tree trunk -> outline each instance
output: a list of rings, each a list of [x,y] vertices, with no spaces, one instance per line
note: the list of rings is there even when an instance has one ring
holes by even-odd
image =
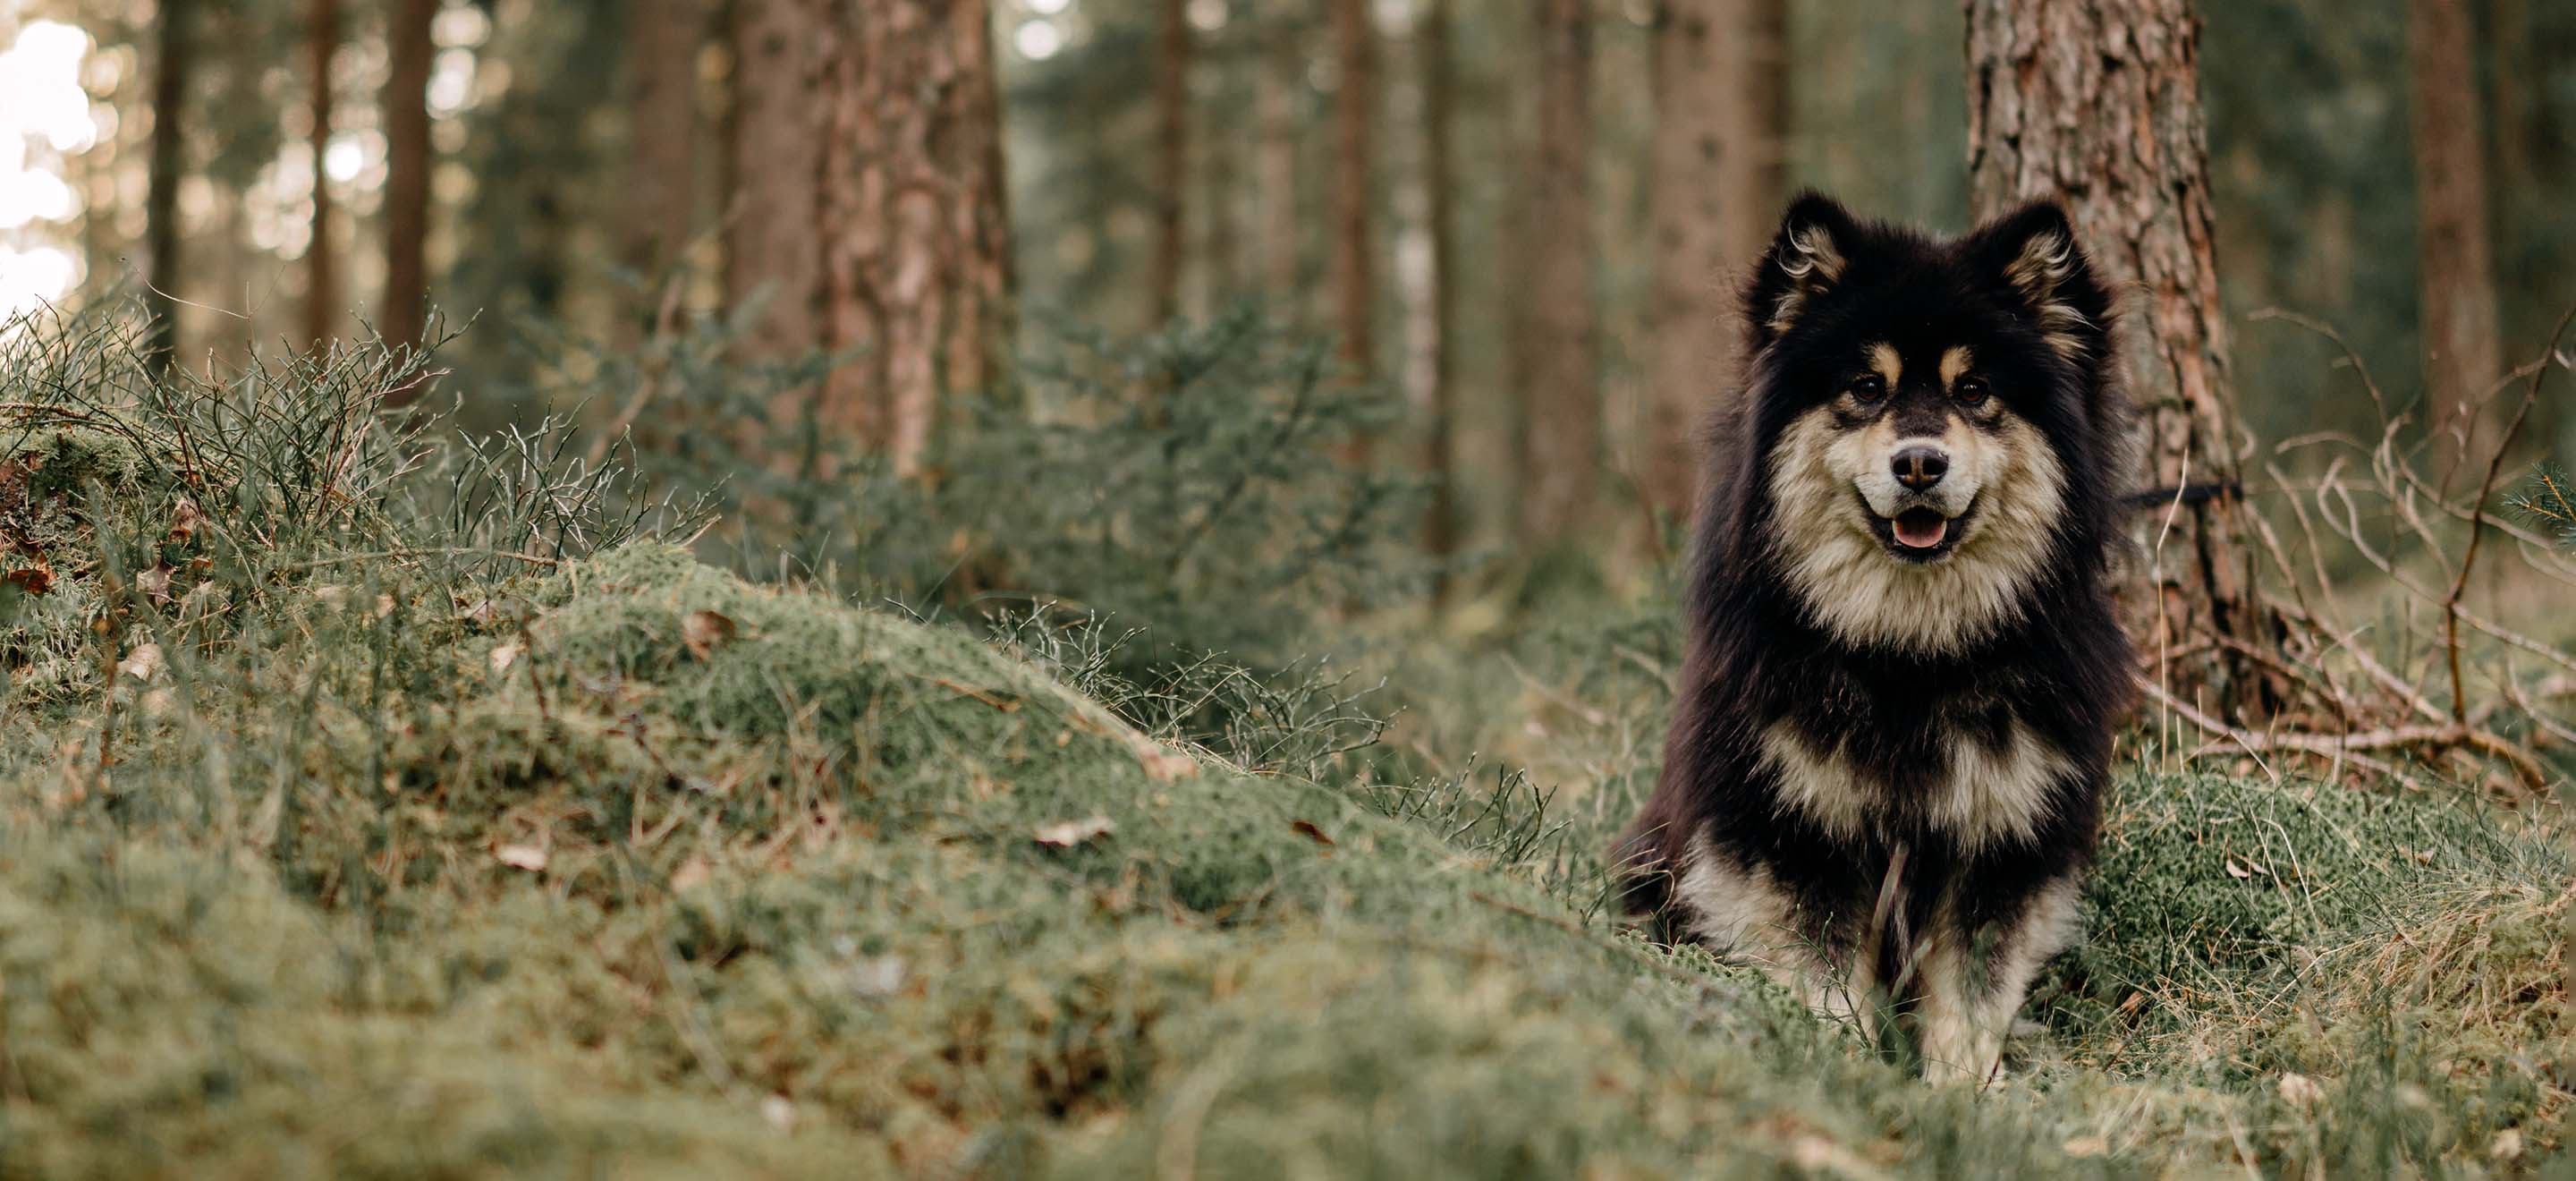
[[[2139,417],[2144,481],[2154,488],[2237,480],[2240,433],[2229,390],[2227,338],[2218,293],[2198,66],[2199,25],[2186,0],[1968,0],[1970,180],[1978,214],[1989,217],[2027,199],[2058,198],[2074,217],[2086,250],[2116,288],[2138,293],[2123,311],[2119,342]],[[2132,594],[2124,604],[2125,621],[2145,660],[2215,636],[2255,645],[2265,644],[2238,498],[2224,495],[2175,509],[2168,534],[2162,507],[2144,516],[2163,543],[2146,556],[2149,594]],[[2237,655],[2226,653],[2171,670],[2186,697],[2203,688],[2211,705],[2250,710],[2263,706],[2260,674]]]
[[[1152,279],[1152,323],[1157,329],[1178,315],[1185,250],[1185,217],[1187,174],[1187,114],[1192,42],[1187,17],[1188,0],[1161,0],[1159,44],[1155,83],[1156,155],[1156,239]]]
[[[340,0],[311,0],[307,32],[308,64],[311,89],[311,127],[310,131],[312,206],[307,262],[306,339],[317,352],[328,347],[342,310],[336,252],[332,237],[333,205],[325,163],[334,125],[332,64],[340,37]]]
[[[629,18],[629,51],[633,73],[630,100],[632,138],[628,184],[621,202],[624,219],[622,253],[624,263],[650,283],[679,264],[690,239],[694,211],[697,137],[697,64],[707,25],[703,0],[638,0]]]
[[[726,245],[726,289],[733,308],[759,307],[745,330],[743,352],[764,360],[785,360],[823,346],[820,307],[822,268],[814,230],[820,217],[821,105],[810,98],[821,81],[821,49],[829,17],[803,0],[735,0],[732,38],[734,49]],[[796,411],[811,395],[798,395],[782,412]]]
[[[818,171],[824,348],[857,357],[828,377],[816,413],[825,430],[854,435],[887,452],[899,474],[916,475],[924,463],[944,393],[982,389],[1006,340],[1010,283],[998,102],[989,21],[983,0],[877,0],[851,8],[825,0],[806,0],[830,31],[818,90],[811,99],[825,118]]]
[[[416,345],[421,342],[426,312],[426,246],[431,152],[426,94],[433,53],[431,28],[439,0],[396,0],[388,28],[389,73],[384,92],[382,120],[387,142],[388,168],[384,200],[385,250],[385,286],[379,331],[393,344]]]
[[[159,9],[158,53],[154,68],[149,173],[145,205],[147,277],[144,299],[150,321],[147,360],[156,375],[167,371],[177,349],[176,291],[180,284],[177,191],[185,166],[183,133],[185,104],[195,50],[195,0],[160,0]]]
[[[1336,105],[1333,277],[1337,304],[1341,359],[1355,379],[1365,381],[1375,372],[1374,288],[1372,237],[1374,129],[1378,114],[1377,44],[1369,13],[1369,0],[1333,0],[1333,14],[1340,74]],[[1356,433],[1347,445],[1345,458],[1355,464],[1367,464],[1374,450],[1374,437]]]
[[[1602,408],[1596,373],[1597,327],[1592,275],[1596,252],[1589,187],[1591,31],[1586,0],[1536,0],[1540,58],[1537,79],[1538,137],[1519,247],[1527,270],[1516,290],[1512,361],[1522,412],[1515,474],[1525,491],[1519,510],[1519,531],[1524,541],[1541,546],[1575,539],[1594,520],[1599,494],[1599,460]]]
[[[1436,562],[1446,563],[1457,552],[1460,530],[1454,438],[1457,316],[1459,304],[1456,240],[1452,217],[1456,194],[1453,134],[1457,84],[1452,38],[1453,0],[1431,0],[1416,35],[1421,56],[1424,200],[1430,247],[1430,298],[1428,408],[1424,430],[1423,469],[1433,482],[1424,533],[1424,551]],[[1445,600],[1450,586],[1445,568],[1436,576],[1435,594]]]
[[[2413,140],[2420,223],[2418,247],[2428,420],[2436,433],[2443,479],[2468,462],[2478,462],[2495,431],[2480,432],[2483,397],[2502,372],[2485,175],[2470,14],[2466,0],[2409,0],[2409,22]]]
[[[1655,295],[1647,357],[1648,397],[1643,490],[1650,505],[1687,522],[1693,511],[1700,468],[1699,428],[1733,384],[1739,333],[1732,331],[1736,286],[1747,263],[1761,248],[1785,196],[1783,135],[1786,112],[1782,0],[1662,0],[1655,25],[1653,68],[1655,115],[1652,194]]]
[[[1275,306],[1292,312],[1303,308],[1298,296],[1302,284],[1301,241],[1298,194],[1299,160],[1299,113],[1306,84],[1304,63],[1293,28],[1281,31],[1261,64],[1256,97],[1258,132],[1255,171],[1261,201],[1259,230],[1263,277]]]

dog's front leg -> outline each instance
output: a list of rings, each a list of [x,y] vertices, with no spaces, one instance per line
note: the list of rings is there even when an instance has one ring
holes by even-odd
[[[2073,939],[2077,924],[2077,883],[2072,876],[2055,879],[2031,893],[2026,903],[2008,920],[1973,926],[1945,922],[1925,949],[1923,986],[1915,1024],[1925,1081],[1985,1083],[1995,1075],[2006,1036],[2040,967]]]

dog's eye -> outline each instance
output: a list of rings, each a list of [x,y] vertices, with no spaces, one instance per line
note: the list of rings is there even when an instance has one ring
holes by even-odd
[[[1984,380],[1974,377],[1965,377],[1957,382],[1954,394],[1964,404],[1972,407],[1980,405],[1985,402],[1989,394],[1989,390]]]
[[[1887,393],[1885,381],[1882,377],[1872,375],[1855,379],[1850,388],[1856,398],[1865,403],[1873,403],[1883,398]]]

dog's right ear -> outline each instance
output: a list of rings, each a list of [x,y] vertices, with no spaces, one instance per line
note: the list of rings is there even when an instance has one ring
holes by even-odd
[[[1857,225],[1852,215],[1837,202],[1811,190],[1801,193],[1789,207],[1748,288],[1745,310],[1757,348],[1767,346],[1792,329],[1814,298],[1831,289],[1844,273],[1849,252],[1857,238]]]

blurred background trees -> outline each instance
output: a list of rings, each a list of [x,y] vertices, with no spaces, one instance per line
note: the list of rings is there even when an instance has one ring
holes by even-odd
[[[1820,186],[1863,210],[1955,229],[2008,199],[2064,195],[2139,296],[2135,375],[2156,405],[2158,474],[2224,481],[2301,431],[2373,432],[2377,412],[2319,336],[2248,314],[2273,306],[2339,326],[2397,406],[2459,423],[2576,292],[2576,227],[2556,211],[2576,167],[2576,8],[2514,0],[1970,0],[1000,0],[832,5],[792,0],[241,0],[0,0],[9,112],[0,131],[0,298],[144,300],[168,328],[173,358],[222,365],[361,329],[411,342],[438,312],[445,378],[430,389],[488,427],[572,410],[646,434],[855,440],[903,470],[936,477],[961,398],[1025,384],[1014,360],[1069,326],[1134,337],[1248,305],[1279,326],[1335,340],[1336,377],[1370,392],[1383,421],[1338,448],[1342,462],[1433,476],[1415,545],[1485,587],[1546,551],[1626,581],[1691,507],[1692,431],[1730,381],[1735,281],[1791,188]],[[2192,507],[2183,552],[2235,555],[2188,571],[2199,620],[2249,609],[2224,503]],[[735,365],[812,368],[755,399],[668,388],[678,336],[690,333]],[[2533,449],[2560,443],[2576,420],[2550,402],[2534,412]],[[2111,150],[2130,119],[2152,151]],[[1139,399],[1189,375],[1138,375]],[[630,389],[589,384],[633,368]]]

